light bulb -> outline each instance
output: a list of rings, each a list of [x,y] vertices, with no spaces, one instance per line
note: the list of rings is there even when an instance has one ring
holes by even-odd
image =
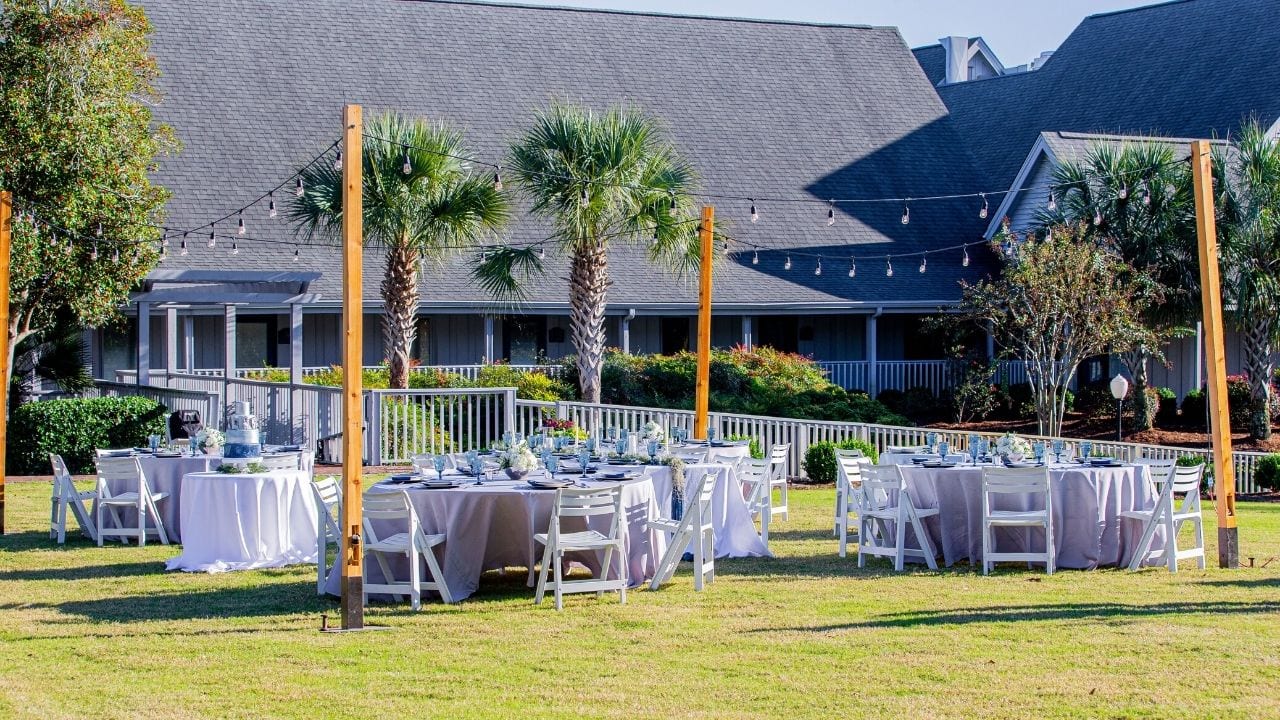
[[[1127,186],[1122,186],[1118,192],[1118,197],[1121,201],[1127,199],[1129,192]]]
[[[752,262],[753,265],[759,265],[759,259],[758,250],[755,251],[753,251],[753,255]]]
[[[891,258],[886,258],[886,277],[892,277],[894,273],[893,267],[891,262]]]
[[[851,262],[848,274],[849,278],[854,278],[856,275],[856,259],[851,258]]]
[[[300,262],[300,249],[295,248],[295,251],[293,257],[293,262],[296,264]]]
[[[342,149],[337,149],[335,157],[333,164],[333,169],[336,171],[342,171],[343,162]]]
[[[822,275],[822,260],[823,259],[819,258],[816,265],[814,273],[816,277]]]
[[[545,246],[540,245],[538,255],[539,260],[544,260],[546,256],[545,250]]]
[[[827,217],[827,225],[830,226],[834,225],[835,223],[834,200],[831,200],[829,206]]]
[[[238,255],[239,253],[238,244],[234,241],[230,253],[232,255]]]
[[[503,183],[500,174],[500,166],[499,168],[495,168],[495,172],[493,178],[493,186],[495,190],[500,192],[503,191]]]
[[[909,224],[910,220],[910,210],[908,204],[904,203],[903,212],[901,218],[901,224],[905,225]]]
[[[169,238],[167,234],[167,229],[162,236],[162,246],[167,247],[169,246],[170,242]],[[68,241],[70,244],[70,237]]]
[[[580,202],[586,204],[589,198],[587,188],[584,186],[580,191]]]
[[[96,237],[100,238],[103,237],[103,223],[98,223],[96,230]]]
[[[988,202],[986,198],[985,193],[981,194],[982,202],[982,206],[980,210],[979,215],[980,219],[985,219],[988,217],[989,209]]]
[[[757,223],[759,219],[759,216],[756,205],[754,200],[752,200],[750,210],[750,221],[753,223]]]
[[[208,248],[214,248],[216,245],[216,230],[212,229],[209,235],[208,244]]]
[[[787,255],[784,264],[784,270],[790,270],[792,267],[792,263],[791,258]]]
[[[1055,196],[1054,192],[1050,189],[1047,206],[1047,209],[1049,213],[1055,212],[1057,208]]]
[[[669,213],[671,216],[675,216],[677,214],[678,208],[676,195],[674,191],[670,192]]]
[[[246,234],[246,229],[243,217],[243,210],[239,214],[237,222],[237,234],[242,236]]]
[[[413,169],[409,155],[406,149],[404,153],[403,158],[402,173],[405,175],[409,175],[413,173]]]
[[[651,247],[657,245],[660,239],[659,232],[659,226],[655,225],[654,231],[653,235],[651,239]]]
[[[114,249],[113,251],[112,260],[115,264],[119,262],[119,253],[118,249]]]
[[[1103,219],[1101,215],[1100,210],[1095,210],[1095,213],[1093,217],[1093,225],[1098,226],[1102,224]]]
[[[188,256],[189,252],[187,245],[186,233],[180,242],[180,256]],[[96,256],[96,249],[95,254]]]
[[[1150,206],[1152,201],[1149,187],[1145,181],[1142,183],[1143,191],[1143,196],[1142,201],[1145,206]]]
[[[269,193],[268,198],[269,196],[268,215],[271,218],[277,218],[278,213],[274,199],[272,193]]]
[[[295,197],[302,197],[304,193],[303,181],[301,177],[296,178],[295,191]]]
[[[96,241],[92,247],[90,257],[91,261],[97,262],[98,258],[98,247]]]
[[[921,262],[919,268],[919,273],[924,274],[927,268],[927,256],[922,256]]]
[[[962,267],[968,267],[970,263],[970,259],[967,250],[967,246],[963,248],[962,263]]]

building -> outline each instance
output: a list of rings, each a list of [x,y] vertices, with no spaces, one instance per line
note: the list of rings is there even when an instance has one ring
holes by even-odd
[[[163,74],[157,118],[172,125],[185,147],[162,163],[156,179],[174,192],[168,225],[192,228],[234,210],[281,182],[339,137],[341,104],[361,102],[368,116],[386,109],[448,121],[463,130],[476,157],[497,162],[536,110],[554,99],[597,107],[630,102],[661,118],[709,193],[742,199],[715,201],[719,228],[739,240],[716,270],[714,344],[765,344],[810,355],[830,366],[845,386],[868,389],[937,383],[922,368],[936,365],[939,349],[919,328],[921,318],[957,302],[961,284],[993,273],[996,262],[981,241],[1000,216],[994,203],[983,220],[978,198],[830,204],[826,201],[1006,193],[1046,132],[1222,137],[1252,113],[1274,123],[1280,116],[1275,49],[1280,6],[1275,0],[1191,0],[1087,18],[1050,58],[1029,68],[1005,68],[981,38],[952,37],[912,52],[895,29],[503,5],[445,0],[285,3],[142,0],[155,28],[152,46]],[[185,255],[173,250],[130,306],[130,326],[95,333],[91,352],[100,377],[131,368],[210,371],[263,366],[322,366],[339,361],[340,259],[333,247],[283,245],[295,232],[261,204],[245,213],[250,232],[237,240],[234,219],[225,221],[215,248],[193,233]],[[419,359],[430,366],[504,359],[518,364],[569,353],[564,263],[549,255],[550,272],[520,307],[500,306],[470,283],[468,257],[459,255],[423,273]],[[642,247],[613,246],[608,342],[633,353],[687,349],[695,335],[696,285],[646,263]],[[371,248],[365,256],[366,363],[382,359],[377,317],[381,256]],[[548,228],[519,210],[505,236],[515,243],[546,239]],[[748,198],[756,198],[760,221],[752,223]]]

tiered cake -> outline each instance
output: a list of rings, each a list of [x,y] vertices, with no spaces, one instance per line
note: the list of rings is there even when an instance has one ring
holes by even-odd
[[[251,413],[248,402],[239,401],[232,403],[226,422],[225,443],[223,449],[224,462],[242,466],[255,462],[261,462],[262,456],[258,418]]]

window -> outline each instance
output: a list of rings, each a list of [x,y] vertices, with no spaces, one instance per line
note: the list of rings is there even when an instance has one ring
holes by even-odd
[[[661,354],[673,354],[689,349],[690,331],[690,321],[688,317],[664,317],[660,319]]]

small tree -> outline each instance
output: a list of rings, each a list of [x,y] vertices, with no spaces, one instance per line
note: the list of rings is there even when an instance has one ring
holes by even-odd
[[[1160,292],[1154,282],[1137,283],[1131,278],[1141,276],[1113,251],[1086,241],[1086,229],[1080,224],[1055,227],[1042,238],[1021,238],[1006,230],[998,239],[998,247],[1007,260],[999,278],[963,286],[962,315],[970,320],[990,324],[996,340],[1006,351],[1026,362],[1041,434],[1060,435],[1069,383],[1083,359],[1112,350],[1127,351],[1139,343],[1152,343],[1152,334],[1142,322],[1142,315]]]

